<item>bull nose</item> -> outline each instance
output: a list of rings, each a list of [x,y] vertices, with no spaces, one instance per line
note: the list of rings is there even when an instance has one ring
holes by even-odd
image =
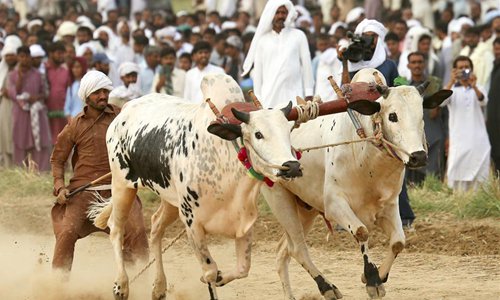
[[[424,151],[418,151],[411,153],[409,160],[408,165],[410,168],[418,168],[426,165],[427,161],[427,153]]]
[[[287,161],[281,166],[289,168],[287,169],[289,170],[281,170],[278,175],[283,177],[290,178],[301,177],[302,175],[302,171],[300,167],[301,166],[299,162],[297,161]]]

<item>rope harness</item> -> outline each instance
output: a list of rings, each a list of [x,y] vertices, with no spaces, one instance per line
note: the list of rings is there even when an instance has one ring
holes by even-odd
[[[137,280],[155,261],[155,258],[154,258],[147,263],[130,281],[130,285],[131,284]],[[178,235],[171,240],[169,244],[165,245],[165,246],[162,250],[162,254],[166,252],[167,248],[168,249],[176,242],[186,233],[186,229],[183,229]]]
[[[389,141],[384,137],[382,129],[382,119],[379,113],[377,113],[372,116],[373,127],[374,129],[373,136],[367,137],[362,137],[359,132],[359,130],[355,130],[360,138],[361,139],[346,141],[342,142],[310,147],[304,148],[298,148],[297,151],[301,152],[320,149],[362,142],[370,142],[376,147],[391,157],[402,161],[396,151],[400,151],[410,156],[410,153],[398,146]]]

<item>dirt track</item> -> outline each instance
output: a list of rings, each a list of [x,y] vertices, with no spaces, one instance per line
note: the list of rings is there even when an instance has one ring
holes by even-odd
[[[408,247],[397,259],[386,287],[387,299],[500,299],[500,227],[498,220],[460,221],[442,215],[416,221],[416,233],[408,234]],[[14,300],[23,299],[112,299],[111,291],[115,270],[113,254],[107,236],[98,234],[77,243],[74,267],[70,280],[64,283],[50,272],[50,260],[54,242],[51,232],[49,215],[50,205],[38,199],[22,199],[22,202],[12,201],[0,203],[0,299]],[[361,280],[362,260],[351,237],[344,233],[333,233],[326,242],[327,230],[319,218],[309,240],[313,260],[329,279],[337,285],[344,295],[344,299],[368,299]],[[256,230],[251,269],[249,277],[232,283],[217,290],[221,299],[282,299],[281,284],[275,271],[274,256],[275,243],[282,231],[270,215],[259,219]],[[206,288],[199,280],[201,272],[193,254],[184,237],[165,253],[165,266],[169,283],[169,293],[167,299],[208,299]],[[295,297],[302,300],[321,299],[313,281],[299,265],[292,261],[290,271]],[[226,270],[234,265],[234,247],[231,241],[217,238],[211,242],[211,250],[220,268]],[[132,286],[131,299],[149,299],[153,272],[151,270]],[[385,242],[380,233],[374,232],[371,254],[376,262],[380,262],[385,251],[383,246]],[[176,222],[167,236],[167,240],[178,232],[180,225]],[[136,274],[134,269],[128,275]]]

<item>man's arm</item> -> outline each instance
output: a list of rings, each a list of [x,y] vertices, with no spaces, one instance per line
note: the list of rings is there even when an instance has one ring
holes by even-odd
[[[302,67],[302,76],[304,88],[304,96],[307,98],[313,96],[314,90],[314,81],[312,69],[311,57],[308,44],[307,39],[304,33],[300,32],[299,44],[299,49],[300,53],[299,54]]]
[[[57,196],[60,190],[65,187],[64,178],[65,163],[69,156],[74,145],[74,141],[72,141],[71,134],[71,123],[64,127],[64,128],[58,136],[50,159],[52,170],[52,174],[54,181],[54,188],[53,192],[54,196]]]
[[[259,98],[263,97],[262,96],[262,82],[263,66],[262,62],[265,55],[263,52],[266,49],[261,49],[258,44],[255,50],[255,55],[253,67],[253,72],[249,72],[252,76],[253,84],[253,88],[255,95]]]

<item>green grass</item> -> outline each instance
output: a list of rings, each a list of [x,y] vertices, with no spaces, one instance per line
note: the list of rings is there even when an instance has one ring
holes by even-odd
[[[475,218],[500,217],[500,180],[497,178],[492,178],[480,186],[477,190],[463,193],[455,193],[444,184],[434,177],[427,177],[422,186],[408,189],[412,208],[419,214],[427,214],[439,212],[445,212],[450,213],[460,218]]]
[[[438,213],[448,213],[460,218],[473,218],[478,219],[490,217],[496,218],[500,218],[500,179],[494,177],[485,183],[475,192],[459,193],[455,193],[437,179],[433,177],[427,177],[421,187],[410,188],[409,192],[411,204],[417,215],[422,216]],[[30,173],[20,168],[12,169],[0,169],[0,204],[5,201],[11,198],[20,198],[37,196],[43,198],[52,198],[52,177],[49,173],[41,174]],[[145,204],[155,206],[159,199],[157,195],[147,189],[139,190],[139,195]],[[262,215],[271,214],[269,207],[261,195],[257,204]]]
[[[0,169],[0,198],[7,197],[19,197],[42,196],[52,197],[53,182],[52,178],[48,173],[40,175],[34,173],[30,173],[20,168],[14,168],[12,169]]]

